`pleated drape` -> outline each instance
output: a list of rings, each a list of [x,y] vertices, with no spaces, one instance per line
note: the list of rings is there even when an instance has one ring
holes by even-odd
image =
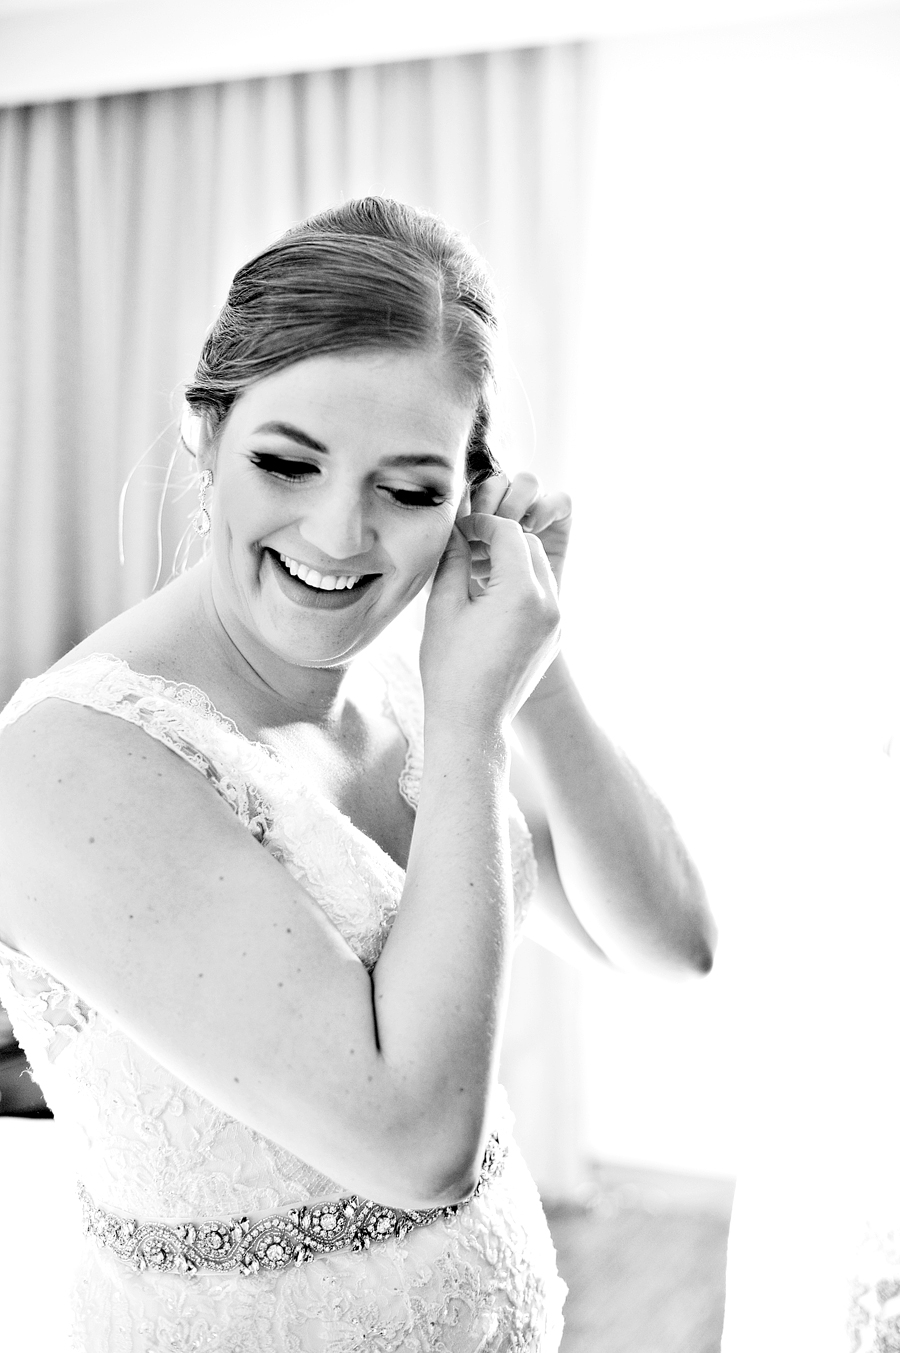
[[[532,462],[552,481],[565,459],[568,356],[577,323],[593,51],[573,45],[264,79],[0,111],[0,671],[0,701],[94,628],[165,580],[194,503],[187,462],[176,462],[164,503],[161,498],[180,408],[180,392],[235,269],[293,222],[327,205],[367,192],[385,193],[437,211],[472,237],[493,268],[507,321],[509,352],[504,443],[510,463]],[[117,515],[120,490],[132,471],[124,517],[125,563],[118,559]]]
[[[498,448],[511,469],[530,464],[551,484],[559,480],[572,442],[572,354],[578,342],[589,178],[594,48],[574,45],[273,78],[0,111],[0,705],[23,678],[41,671],[86,634],[166,580],[197,501],[190,462],[176,447],[181,394],[234,270],[296,220],[346,198],[375,191],[431,208],[470,235],[492,266],[506,319],[505,389]],[[526,942],[517,962],[503,1071],[519,1121],[519,1139],[545,1195],[571,1195],[581,1179],[577,980],[561,961]],[[118,558],[119,493],[130,476],[123,517],[124,564]]]

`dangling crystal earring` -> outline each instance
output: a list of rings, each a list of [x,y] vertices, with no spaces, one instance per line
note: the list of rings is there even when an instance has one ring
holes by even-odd
[[[211,528],[211,521],[206,502],[206,495],[213,483],[213,475],[211,470],[207,469],[201,473],[199,484],[199,509],[194,521],[195,531],[202,537],[208,536]]]

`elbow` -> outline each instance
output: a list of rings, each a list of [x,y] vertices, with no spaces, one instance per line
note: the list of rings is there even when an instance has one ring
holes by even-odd
[[[698,978],[708,975],[713,968],[717,942],[716,926],[708,916],[697,921],[683,924],[666,935],[657,937],[634,962],[634,967],[651,973],[655,970],[660,976],[678,979]]]
[[[397,1204],[409,1210],[429,1209],[454,1205],[465,1201],[472,1196],[480,1178],[485,1149],[481,1125],[461,1125],[457,1132],[449,1131],[446,1122],[433,1125],[431,1129],[406,1140],[402,1152],[395,1156],[397,1184]]]
[[[484,1146],[479,1138],[477,1145],[464,1142],[454,1148],[446,1142],[438,1151],[423,1151],[420,1159],[413,1171],[415,1178],[410,1180],[415,1189],[415,1196],[423,1200],[417,1205],[431,1208],[449,1206],[463,1202],[472,1196],[478,1183],[484,1156]]]
[[[425,1200],[418,1203],[418,1207],[432,1208],[450,1206],[465,1202],[473,1195],[480,1176],[481,1156],[474,1160],[455,1162],[443,1161],[434,1169],[421,1176],[416,1182],[418,1186],[416,1196]]]
[[[681,966],[686,975],[704,976],[710,973],[713,967],[718,938],[716,926],[711,917],[707,913],[702,922],[691,928],[680,947]]]
[[[695,971],[700,975],[706,975],[712,970],[718,941],[718,929],[708,907],[704,905],[703,923],[699,928],[695,949]]]
[[[678,968],[687,976],[705,976],[712,971],[718,940],[718,930],[709,906],[702,883],[694,870],[693,889],[682,899],[679,909],[681,916],[674,933],[672,949]]]
[[[702,940],[695,948],[690,960],[690,971],[699,976],[704,976],[710,973],[714,965],[715,945]]]

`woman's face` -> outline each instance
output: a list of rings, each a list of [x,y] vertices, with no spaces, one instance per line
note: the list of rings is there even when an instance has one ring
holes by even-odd
[[[439,354],[387,351],[317,356],[299,362],[249,387],[234,404],[213,449],[214,488],[211,496],[213,585],[218,614],[251,663],[257,644],[291,665],[338,666],[363,648],[408,604],[431,576],[447,542],[463,495],[465,450],[474,415],[473,400],[462,394],[446,359]]]

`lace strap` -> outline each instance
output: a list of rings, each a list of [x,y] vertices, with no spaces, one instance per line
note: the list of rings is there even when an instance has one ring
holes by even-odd
[[[57,698],[118,717],[134,725],[173,751],[204,776],[259,841],[271,827],[272,811],[250,779],[236,764],[233,739],[240,736],[234,724],[218,713],[199,689],[135,672],[123,661],[108,654],[92,654],[63,668],[23,682],[0,715],[0,729],[12,723],[43,700]],[[243,740],[242,750],[258,760],[265,755],[261,746]]]

